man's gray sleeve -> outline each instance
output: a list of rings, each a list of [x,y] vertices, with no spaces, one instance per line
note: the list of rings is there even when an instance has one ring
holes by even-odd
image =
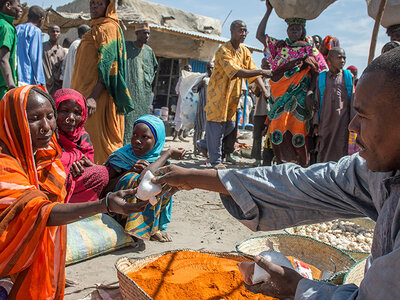
[[[337,163],[316,164],[308,168],[302,168],[294,164],[283,164],[278,166],[257,168],[242,170],[224,170],[218,172],[219,177],[231,196],[221,195],[222,202],[229,213],[253,231],[266,231],[280,229],[298,225],[315,223],[339,218],[350,218],[366,216],[376,220],[377,212],[373,203],[371,194],[383,190],[377,186],[381,185],[385,173],[373,173],[367,169],[365,161],[356,154],[342,159]]]
[[[353,300],[358,299],[362,300],[393,299],[399,299],[400,295],[400,271],[400,237],[397,236],[395,246],[393,251],[381,257],[374,259],[359,288],[353,284],[338,286],[305,279],[301,279],[296,290],[295,300]]]
[[[239,171],[233,170],[219,171],[219,178],[229,192],[231,196],[221,195],[222,200],[227,210],[242,223],[254,231],[261,230],[268,231],[302,224],[313,223],[334,219],[339,217],[348,218],[366,216],[376,220],[378,214],[373,201],[383,201],[388,196],[382,182],[392,174],[387,173],[374,173],[368,170],[364,160],[356,154],[342,159],[337,163],[317,164],[305,169],[293,164],[288,164],[272,167],[263,167]],[[365,300],[382,299],[397,299],[400,294],[400,288],[397,284],[400,280],[400,237],[398,236],[395,243],[394,251],[381,257],[374,259],[359,288],[353,284],[340,286],[304,279],[299,282],[296,292],[295,299],[314,300],[346,300],[361,299]]]
[[[356,299],[358,292],[358,287],[353,284],[338,286],[326,283],[311,280],[303,278],[299,283],[296,290],[295,300],[344,300],[344,299],[349,300]]]

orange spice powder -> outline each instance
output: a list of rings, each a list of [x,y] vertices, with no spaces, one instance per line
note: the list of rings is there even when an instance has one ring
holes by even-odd
[[[237,265],[238,262],[249,261],[248,259],[239,256],[234,259],[217,257],[209,254],[187,251],[181,251],[167,254],[159,258],[138,271],[126,274],[133,280],[151,297],[156,300],[184,299],[219,300],[224,299],[228,300],[239,299],[270,300],[274,298],[252,293],[246,289],[243,283],[243,278]],[[320,278],[321,271],[310,265],[314,278]],[[289,256],[288,258],[293,265],[293,258]]]
[[[249,260],[239,257],[236,259],[220,258],[215,256],[203,253],[187,251],[181,251],[164,255],[140,270],[126,275],[132,279],[151,297],[156,300],[185,299],[198,299],[217,300],[224,299],[228,300],[239,299],[252,299],[257,300],[274,298],[252,293],[246,289],[243,283],[243,279],[236,263]]]

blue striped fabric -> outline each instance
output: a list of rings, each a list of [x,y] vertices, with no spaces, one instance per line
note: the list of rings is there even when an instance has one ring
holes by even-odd
[[[100,255],[111,252],[115,250],[129,245],[132,240],[130,236],[125,233],[123,227],[118,224],[114,219],[107,215],[103,214],[99,214],[67,225],[67,242],[66,265],[78,262]]]
[[[207,62],[195,60],[190,58],[189,63],[192,67],[192,72],[206,73]]]

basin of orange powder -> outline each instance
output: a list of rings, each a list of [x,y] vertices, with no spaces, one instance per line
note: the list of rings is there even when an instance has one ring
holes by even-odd
[[[151,297],[156,300],[183,299],[200,299],[217,300],[224,299],[228,300],[239,299],[274,299],[274,298],[252,293],[246,289],[243,283],[243,278],[236,263],[249,260],[240,256],[220,257],[204,253],[188,251],[179,251],[166,254],[139,270],[131,273],[126,274],[143,290]]]

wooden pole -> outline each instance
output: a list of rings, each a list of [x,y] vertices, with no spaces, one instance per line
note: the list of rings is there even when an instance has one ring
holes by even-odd
[[[375,20],[375,22],[372,34],[370,49],[369,53],[368,64],[374,59],[377,40],[377,39],[379,28],[384,11],[387,1],[388,0],[381,0],[377,14]]]

